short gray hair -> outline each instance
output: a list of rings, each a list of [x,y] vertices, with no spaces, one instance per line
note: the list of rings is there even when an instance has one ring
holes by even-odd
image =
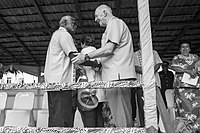
[[[107,12],[112,14],[112,9],[108,6],[104,4],[99,6],[95,9],[101,11],[106,10]]]
[[[68,15],[64,16],[63,16],[59,22],[59,26],[62,27],[64,27],[65,26],[67,21],[71,20],[75,21],[75,18]]]

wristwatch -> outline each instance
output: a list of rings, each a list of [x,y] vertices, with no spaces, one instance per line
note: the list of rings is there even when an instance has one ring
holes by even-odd
[[[90,61],[90,58],[88,54],[85,54],[85,59],[84,57],[85,61]]]

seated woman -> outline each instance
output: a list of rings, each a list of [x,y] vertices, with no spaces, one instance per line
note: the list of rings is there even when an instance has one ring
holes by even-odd
[[[191,49],[190,48],[190,42],[187,42],[185,41],[180,43],[180,50],[181,54],[176,55],[173,59],[172,62],[171,69],[175,71],[176,72],[175,74],[174,87],[192,87],[193,85],[182,82],[182,78],[184,73],[185,73],[189,74],[191,78],[195,78],[197,76],[197,72],[195,68],[195,64],[199,59],[199,57],[195,54],[190,54]]]
[[[189,78],[196,78],[196,76],[198,76],[197,68],[198,68],[196,63],[198,62],[199,58],[196,54],[191,54],[190,43],[185,41],[180,43],[180,50],[181,54],[176,55],[173,59],[172,61],[172,65],[171,69],[175,71],[174,85],[173,85],[175,88],[175,98],[177,110],[176,115],[176,117],[180,118],[179,121],[179,123],[177,125],[176,131],[181,131],[184,129],[189,129],[194,128],[194,127],[199,115],[199,112],[196,110],[199,110],[199,105],[197,104],[194,105],[194,103],[200,103],[195,101],[195,100],[199,94],[195,91],[200,91],[196,89],[185,89],[185,87],[195,87],[195,84],[193,84],[189,82],[186,83],[185,80],[183,83],[183,75],[189,74],[187,75],[191,77]],[[183,120],[186,120],[183,125]]]

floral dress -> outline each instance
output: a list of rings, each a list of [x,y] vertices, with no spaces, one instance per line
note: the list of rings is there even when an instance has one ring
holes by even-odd
[[[189,56],[187,57],[181,54],[180,54],[176,56],[175,56],[172,61],[172,66],[178,66],[184,69],[193,70],[195,69],[195,64],[198,60],[198,56],[195,54],[189,54]],[[176,72],[174,82],[174,87],[178,88],[181,87],[195,87],[191,85],[183,82],[181,82],[183,75],[183,73]]]
[[[193,89],[197,86],[195,86],[182,82],[183,73],[176,72],[174,80],[175,94],[176,110],[175,108],[176,113],[176,116],[179,117],[183,118],[185,120],[185,124],[186,128],[191,129],[200,129],[200,113],[199,115],[200,107],[200,90],[198,89]],[[178,66],[185,69],[192,70],[196,69],[195,66],[195,65],[198,60],[198,56],[194,54],[189,54],[189,56],[187,57],[180,54],[173,58],[172,65],[173,66]],[[185,87],[189,87],[190,88],[185,88]]]

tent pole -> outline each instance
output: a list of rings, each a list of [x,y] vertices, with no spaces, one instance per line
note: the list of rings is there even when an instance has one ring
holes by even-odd
[[[143,84],[144,100],[145,120],[145,126],[147,130],[145,131],[148,133],[156,133],[158,132],[157,107],[157,103],[162,118],[165,129],[167,133],[174,133],[173,125],[170,122],[170,121],[167,116],[167,112],[166,108],[163,107],[164,103],[161,95],[159,89],[157,89],[157,93],[156,92],[155,76],[154,69],[154,63],[153,50],[152,41],[151,26],[150,21],[149,4],[149,0],[137,0],[138,4],[138,18],[139,22],[140,40],[140,44],[142,56],[142,66]],[[157,98],[159,100],[156,100],[156,94],[157,94]]]
[[[147,130],[147,133],[156,133],[158,129],[157,120],[157,116],[156,97],[156,87],[155,83],[154,66],[153,50],[152,46],[151,27],[150,21],[149,4],[149,0],[137,0],[138,6],[138,16],[139,24],[140,40],[140,44],[142,56],[142,69],[143,83],[144,101],[145,121],[145,126]]]
[[[37,74],[38,78],[38,83],[42,82],[41,81],[41,66],[39,66],[38,69],[38,76]]]
[[[40,95],[41,91],[40,89],[37,89],[37,109],[40,109],[40,103],[42,102],[40,98],[40,97],[41,93]],[[41,83],[41,66],[38,66],[38,74],[37,72],[38,76],[37,74],[38,78],[38,83]]]

